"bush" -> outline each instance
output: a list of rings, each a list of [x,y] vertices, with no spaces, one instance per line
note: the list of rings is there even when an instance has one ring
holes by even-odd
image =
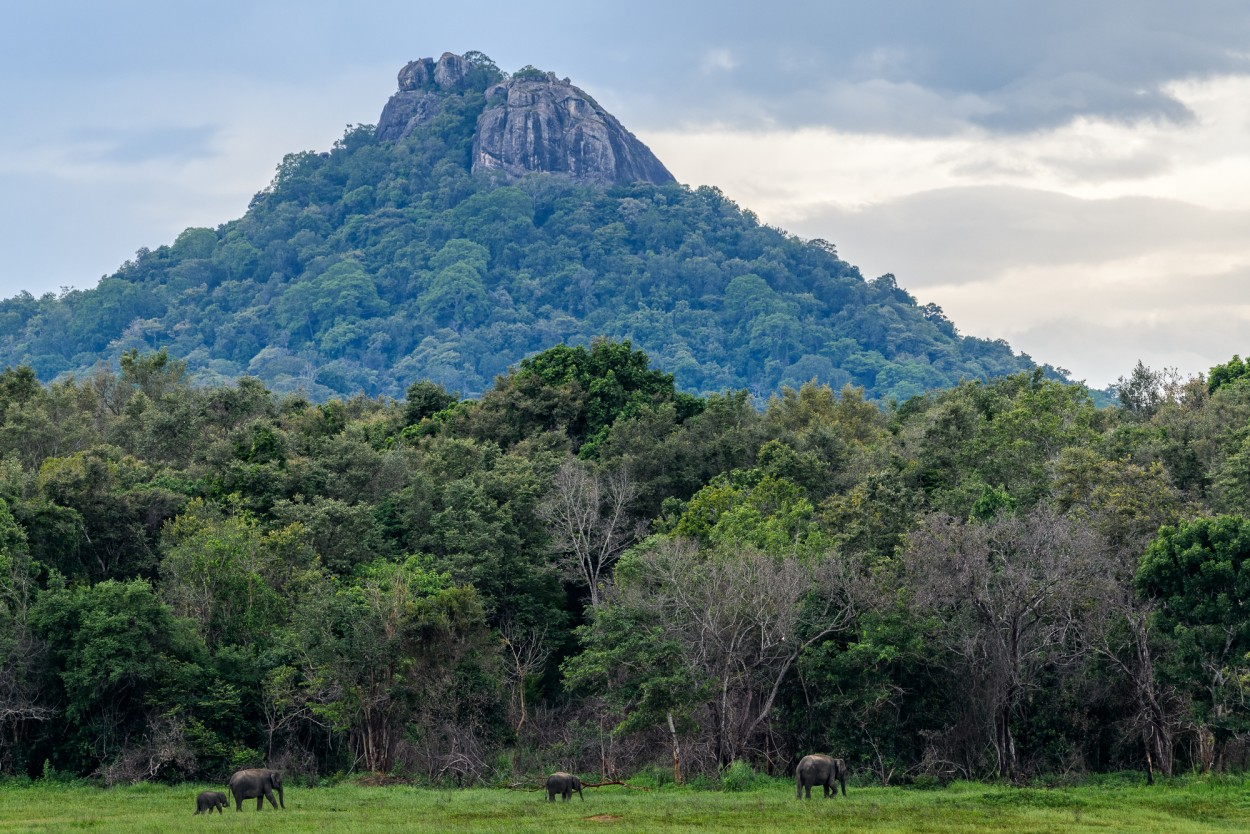
[[[641,769],[630,777],[629,782],[633,785],[658,789],[674,783],[672,767],[658,764],[652,764]]]
[[[741,759],[737,759],[721,772],[720,780],[723,791],[740,792],[750,790],[758,780],[757,775],[748,763]]]

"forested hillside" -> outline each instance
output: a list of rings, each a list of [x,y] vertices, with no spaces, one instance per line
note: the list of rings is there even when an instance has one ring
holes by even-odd
[[[846,757],[859,774],[886,782],[1152,768],[1157,773],[1245,764],[1250,528],[1250,380],[1239,358],[1202,379],[1174,380],[1139,366],[1120,387],[1121,407],[1096,410],[1085,390],[1033,372],[962,384],[881,410],[859,389],[807,385],[756,403],[746,392],[690,397],[628,343],[598,342],[589,348],[553,347],[520,364],[476,400],[461,400],[428,380],[412,384],[403,400],[358,397],[314,403],[302,395],[276,395],[253,377],[219,387],[190,387],[185,366],[164,353],[125,353],[118,369],[45,386],[24,366],[0,375],[0,771],[97,774],[106,780],[216,778],[239,766],[267,762],[293,775],[375,770],[436,783],[500,782],[557,768],[617,776],[642,773],[712,780],[727,765],[784,773],[802,753],[820,749]]]
[[[35,297],[25,294],[0,302],[0,366],[26,364],[45,382],[72,372],[83,380],[100,361],[114,367],[124,351],[167,349],[202,384],[219,384],[250,374],[278,393],[302,391],[314,401],[360,393],[400,397],[411,382],[427,378],[465,396],[478,396],[520,359],[559,343],[587,345],[595,336],[630,340],[674,378],[679,389],[694,393],[747,389],[759,397],[808,382],[860,385],[871,399],[904,398],[971,379],[986,379],[1033,368],[1003,342],[961,336],[936,305],[921,306],[888,275],[868,282],[825,241],[806,242],[763,224],[714,188],[642,183],[609,186],[542,172],[517,179],[489,171],[472,173],[471,155],[488,88],[505,77],[484,55],[468,54],[452,93],[441,97],[415,88],[438,114],[394,140],[380,139],[369,125],[350,128],[330,152],[291,153],[243,217],[215,228],[188,229],[169,245],[146,249],[91,289]],[[513,77],[537,86],[548,75],[528,67]],[[401,74],[401,85],[419,86],[410,76],[417,61]]]

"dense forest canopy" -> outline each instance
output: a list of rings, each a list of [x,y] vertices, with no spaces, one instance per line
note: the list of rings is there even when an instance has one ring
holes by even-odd
[[[709,779],[730,764],[781,773],[815,749],[844,756],[860,776],[886,783],[1149,768],[1158,773],[1245,765],[1250,716],[1244,697],[1250,639],[1243,610],[1250,595],[1250,383],[1238,360],[1186,381],[1139,366],[1120,382],[1121,406],[1097,409],[1084,389],[1047,378],[1041,370],[960,384],[881,409],[859,388],[805,384],[757,402],[745,391],[691,397],[628,342],[546,349],[504,375],[477,399],[461,399],[429,379],[411,384],[404,399],[359,396],[317,403],[246,377],[228,385],[191,386],[187,365],[164,352],[125,352],[118,367],[45,385],[28,366],[0,373],[0,771],[95,774],[106,780],[218,778],[237,767],[267,762],[297,775],[376,770],[434,782],[500,781],[551,769]]]
[[[45,382],[73,373],[84,379],[100,361],[114,366],[125,351],[167,349],[202,384],[224,384],[244,374],[255,377],[276,393],[302,392],[315,402],[362,393],[400,398],[410,383],[425,378],[464,396],[478,397],[519,360],[558,343],[585,345],[598,336],[633,341],[685,391],[698,394],[747,388],[758,398],[805,383],[861,386],[870,399],[906,398],[968,379],[985,379],[1032,369],[1035,363],[1000,341],[961,336],[936,304],[921,306],[888,275],[867,281],[824,240],[806,242],[764,224],[712,187],[638,184],[605,188],[544,173],[514,181],[470,171],[475,124],[486,103],[483,92],[502,75],[486,56],[470,52],[466,91],[443,98],[437,116],[399,141],[381,141],[370,126],[350,127],[329,152],[290,153],[243,217],[214,228],[188,228],[171,244],[143,250],[92,289],[0,300],[0,365],[28,365]]]

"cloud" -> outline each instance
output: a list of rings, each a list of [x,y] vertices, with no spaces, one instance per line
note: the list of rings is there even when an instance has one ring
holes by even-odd
[[[1028,5],[968,1],[937,4],[923,0],[882,4],[822,2],[769,7],[766,14],[748,0],[727,0],[717,26],[701,32],[686,18],[656,36],[655,60],[615,68],[632,73],[631,86],[655,96],[662,104],[648,115],[654,126],[666,121],[718,122],[740,128],[764,129],[779,124],[872,133],[883,128],[918,135],[950,133],[969,126],[1006,134],[1052,129],[1083,117],[1131,122],[1157,119],[1181,123],[1192,115],[1168,87],[1178,81],[1249,72],[1250,6],[1203,0],[1182,5],[1158,0],[1109,0],[1095,4],[1073,0]],[[683,62],[732,42],[737,72],[730,77],[683,71]],[[957,119],[930,119],[931,108],[907,109],[911,89],[946,104]],[[622,79],[599,72],[614,88]],[[880,115],[895,110],[888,126]]]
[[[138,129],[110,127],[78,127],[73,132],[69,141],[79,145],[81,154],[100,161],[124,164],[137,164],[159,159],[195,160],[215,156],[216,129],[211,126],[160,125]]]
[[[837,230],[835,238],[844,253],[855,254],[896,274],[904,287],[919,288],[973,283],[1008,270],[1035,267],[1056,268],[1093,263],[1115,263],[1119,268],[1150,272],[1152,261],[1170,270],[1188,264],[1200,270],[1225,269],[1242,260],[1250,264],[1250,240],[1244,233],[1250,226],[1250,211],[1218,211],[1173,200],[1132,197],[1092,200],[1057,193],[1009,186],[980,186],[929,191],[851,211],[834,205],[810,213],[801,224],[805,229]]]
[[[1182,122],[1158,120],[1132,125],[1116,120],[1078,119],[1058,128],[1026,134],[998,134],[972,126],[952,135],[859,134],[825,129],[754,131],[725,128],[643,135],[681,181],[716,184],[766,221],[806,237],[826,238],[869,277],[889,271],[922,302],[937,302],[966,334],[1006,340],[1040,360],[1067,367],[1100,387],[1126,372],[1138,358],[1196,373],[1247,349],[1244,333],[1250,332],[1250,147],[1250,77],[1230,76],[1172,84],[1168,90],[1193,116]]]
[[[369,77],[381,87],[376,101],[362,101],[357,91],[363,79],[353,74],[316,88],[250,81],[229,75],[186,77],[171,73],[130,77],[84,77],[73,91],[74,106],[47,111],[41,121],[9,120],[0,126],[0,194],[21,195],[21,200],[0,200],[0,246],[7,252],[5,269],[0,272],[0,298],[25,290],[37,294],[69,286],[91,288],[101,275],[112,273],[139,248],[169,244],[188,226],[214,226],[242,216],[251,197],[268,183],[285,153],[306,149],[326,149],[340,136],[347,121],[373,122],[392,81]],[[56,100],[56,84],[49,79],[32,79],[21,91],[24,98]]]
[[[855,211],[835,210],[808,219],[813,227],[827,229],[843,255],[872,275],[889,270],[922,302],[937,302],[965,334],[1005,339],[1039,360],[1062,366],[1100,387],[1126,372],[1138,358],[1157,367],[1170,365],[1194,374],[1247,349],[1245,333],[1250,332],[1250,243],[1243,231],[1250,227],[1250,210],[1211,210],[1178,201],[1127,197],[1108,200],[1090,200],[1018,188],[982,187],[928,192]]]
[[[1216,274],[1177,273],[1164,278],[1149,275],[1136,282],[1108,274],[1110,265],[1090,264],[1059,271],[1030,269],[1012,270],[976,284],[931,289],[941,296],[945,311],[967,332],[974,330],[965,323],[973,319],[981,325],[980,335],[1007,339],[1016,350],[1024,350],[1037,359],[1072,370],[1076,377],[1100,388],[1129,373],[1138,359],[1155,368],[1175,367],[1185,374],[1196,374],[1247,350],[1246,333],[1250,326],[1250,302],[1243,288],[1250,279],[1248,266]]]
[[[705,51],[701,66],[703,73],[708,74],[733,70],[738,64],[730,49],[723,48],[716,48]]]

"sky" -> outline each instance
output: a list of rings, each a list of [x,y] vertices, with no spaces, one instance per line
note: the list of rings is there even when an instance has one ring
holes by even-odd
[[[572,78],[643,140],[683,184],[715,186],[766,222],[806,238],[825,238],[869,278],[889,272],[921,302],[939,304],[964,334],[999,339],[1098,388],[1129,374],[1137,361],[1191,375],[1250,350],[1250,4],[1240,0],[1077,0],[817,1],[637,0],[628,4],[539,0],[453,4],[387,0],[181,3],[149,0],[43,0],[5,5],[0,42],[0,297],[91,287],[141,248],[167,244],[189,226],[214,226],[240,216],[287,152],[327,149],[349,124],[375,124],[402,65],[415,58],[479,49],[509,72],[529,64]]]

